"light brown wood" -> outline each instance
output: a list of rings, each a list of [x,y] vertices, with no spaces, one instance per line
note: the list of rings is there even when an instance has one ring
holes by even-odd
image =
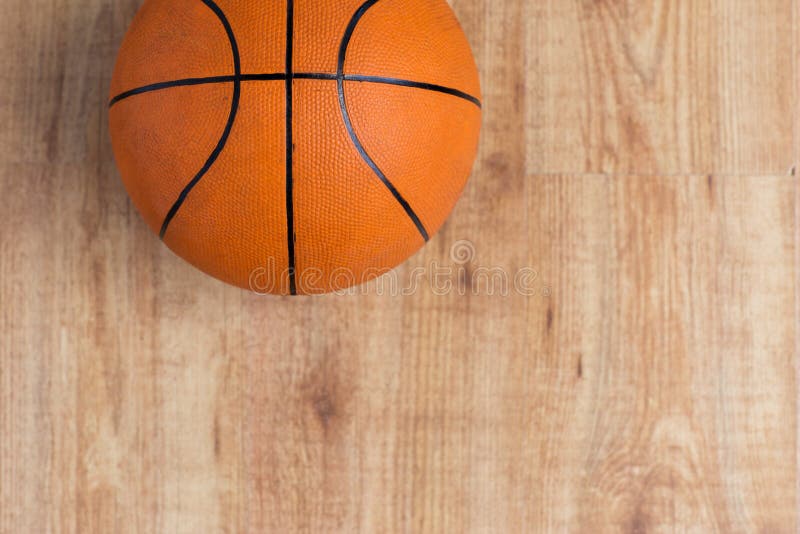
[[[793,97],[793,25],[792,0],[693,0],[687,3],[670,0],[574,1],[548,0],[527,3],[527,75],[523,80],[527,100],[528,172],[623,172],[641,174],[784,174],[792,167]]]
[[[421,267],[430,273],[411,295],[381,294],[377,282],[364,294],[295,300],[260,297],[223,286],[195,271],[163,248],[132,208],[116,173],[107,134],[105,98],[116,49],[139,0],[7,1],[0,25],[0,311],[0,533],[75,532],[741,532],[798,532],[798,314],[800,110],[798,0],[452,1],[474,47],[483,76],[485,124],[479,160],[463,200],[440,235],[393,276],[402,285]],[[487,268],[509,272],[509,295],[489,294]],[[450,292],[435,291],[429,269],[433,263],[449,269]]]

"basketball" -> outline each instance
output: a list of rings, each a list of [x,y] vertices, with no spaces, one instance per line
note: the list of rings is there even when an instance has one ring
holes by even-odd
[[[467,39],[446,0],[288,0],[281,2],[242,0],[146,0],[135,17],[119,51],[110,90],[109,121],[114,154],[125,187],[144,220],[172,251],[202,271],[227,283],[258,292],[286,295],[327,293],[360,284],[393,269],[418,251],[444,224],[465,187],[476,154],[481,120],[481,93],[477,69]]]

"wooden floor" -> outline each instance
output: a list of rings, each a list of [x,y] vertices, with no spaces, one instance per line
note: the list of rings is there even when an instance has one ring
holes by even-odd
[[[724,532],[793,533],[798,531],[798,316],[800,109],[799,0],[455,0],[453,4],[473,45],[482,73],[486,114],[481,150],[469,188],[445,229],[396,275],[401,282],[434,262],[451,268],[449,292],[423,282],[410,296],[371,288],[369,294],[296,300],[261,297],[224,286],[196,272],[165,249],[137,215],[121,185],[110,150],[105,103],[115,52],[140,0],[4,0],[0,33],[0,533],[254,532]],[[474,277],[497,267],[515,278],[506,297]]]

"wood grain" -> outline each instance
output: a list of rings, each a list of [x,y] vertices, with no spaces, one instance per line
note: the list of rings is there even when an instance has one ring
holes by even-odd
[[[452,2],[473,44],[483,77],[485,127],[473,178],[451,220],[429,246],[395,273],[354,294],[297,300],[258,297],[222,285],[193,270],[162,247],[132,208],[115,170],[107,134],[105,100],[115,51],[139,0],[8,0],[0,28],[0,215],[4,223],[0,238],[0,532],[699,532],[798,532],[798,327],[800,107],[798,0],[712,0]],[[391,291],[417,280],[415,292]]]
[[[792,0],[753,1],[749,0],[695,0],[683,2],[673,0],[569,1],[551,0],[527,3],[527,75],[523,86],[528,97],[528,173],[618,172],[640,174],[786,174],[792,165],[792,119],[788,112],[793,106]]]

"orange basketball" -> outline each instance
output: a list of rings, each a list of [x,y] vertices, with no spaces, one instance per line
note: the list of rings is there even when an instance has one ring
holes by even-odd
[[[149,225],[174,252],[210,275],[240,287],[277,294],[324,293],[362,283],[393,268],[417,251],[443,224],[463,190],[476,153],[481,117],[480,88],[477,70],[465,36],[446,0],[289,0],[273,2],[249,0],[146,0],[135,18],[119,53],[111,87],[110,128],[115,155],[126,189]]]

